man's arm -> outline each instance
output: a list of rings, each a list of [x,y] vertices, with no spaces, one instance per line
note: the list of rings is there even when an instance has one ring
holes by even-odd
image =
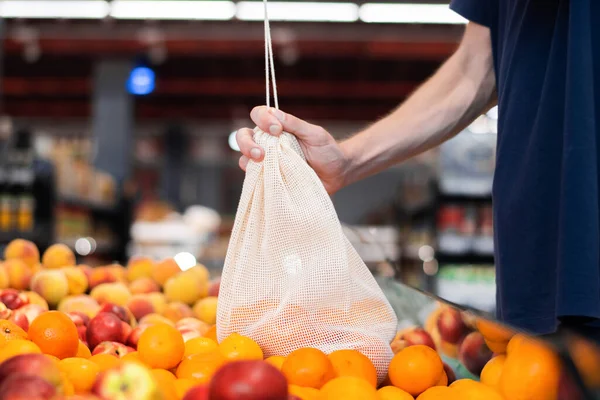
[[[408,100],[392,113],[367,129],[338,144],[326,130],[278,110],[256,107],[250,115],[259,128],[274,135],[279,135],[284,130],[297,136],[308,162],[322,180],[329,193],[333,193],[342,187],[379,172],[393,165],[434,147],[457,134],[495,103],[495,78],[489,28],[470,22],[458,49],[431,78],[414,93]],[[265,154],[252,140],[253,130],[245,128],[238,131],[237,138],[243,156],[240,160],[240,165],[244,170],[250,158],[259,162]]]
[[[389,115],[353,137],[341,143],[342,150],[349,162],[345,176],[345,183],[349,184],[376,173],[436,146],[456,135],[496,102],[495,87],[495,78],[489,29],[471,22],[467,27],[464,37],[458,49],[429,80],[413,93],[405,103]]]

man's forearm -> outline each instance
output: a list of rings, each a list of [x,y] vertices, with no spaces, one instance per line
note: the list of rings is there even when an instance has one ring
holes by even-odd
[[[376,173],[436,146],[460,132],[495,102],[495,82],[491,49],[474,52],[462,46],[441,68],[402,105],[390,115],[369,127],[364,131],[341,143],[342,148],[349,161],[344,183],[349,184]],[[474,29],[486,29],[481,26]]]

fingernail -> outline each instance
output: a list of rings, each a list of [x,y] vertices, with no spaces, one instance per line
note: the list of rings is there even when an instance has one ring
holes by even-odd
[[[251,149],[250,154],[253,159],[258,159],[259,157],[260,159],[261,153],[260,149],[256,148],[252,148],[254,149]]]
[[[280,133],[280,126],[276,125],[271,125],[269,128],[270,133],[274,135],[276,135]]]
[[[280,122],[283,122],[285,119],[285,115],[282,111],[272,108],[270,110],[271,114],[275,116]]]

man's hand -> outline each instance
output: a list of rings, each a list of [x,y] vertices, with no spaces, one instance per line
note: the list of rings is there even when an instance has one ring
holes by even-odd
[[[253,122],[264,132],[277,136],[284,131],[295,135],[303,151],[308,163],[315,171],[324,185],[328,193],[333,194],[344,186],[344,177],[348,165],[348,161],[341,148],[332,136],[322,127],[310,124],[305,121],[276,109],[262,106],[252,109],[251,116]],[[237,142],[243,155],[239,161],[240,167],[245,170],[249,160],[260,161],[264,158],[264,151],[253,141],[253,130],[249,128],[239,129],[236,136]]]

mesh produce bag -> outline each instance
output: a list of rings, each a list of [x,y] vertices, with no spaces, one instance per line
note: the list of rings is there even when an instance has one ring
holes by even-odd
[[[386,376],[388,366],[393,354],[389,345],[396,332],[397,320],[392,308],[372,275],[344,234],[330,198],[317,175],[307,163],[297,139],[287,132],[276,138],[255,128],[254,140],[266,151],[262,162],[249,162],[222,275],[217,316],[217,331],[219,342],[234,332],[250,337],[260,345],[266,357],[275,355],[286,356],[297,348],[313,347],[328,353],[343,349],[355,349],[369,357],[376,367],[380,381]],[[266,0],[265,1],[265,50],[267,107],[269,104],[269,68],[272,76],[275,106],[278,108],[272,50]]]
[[[357,349],[370,358],[376,366],[380,378],[384,377],[392,354],[389,344],[396,332],[397,319],[385,296],[368,269],[344,234],[331,200],[317,175],[305,161],[302,151],[295,137],[286,133],[279,137],[270,136],[256,128],[255,140],[265,151],[264,161],[249,163],[223,272],[218,307],[217,324],[219,341],[234,332],[253,338],[264,349],[265,356],[286,355],[300,347],[315,347],[327,353],[342,349]]]

